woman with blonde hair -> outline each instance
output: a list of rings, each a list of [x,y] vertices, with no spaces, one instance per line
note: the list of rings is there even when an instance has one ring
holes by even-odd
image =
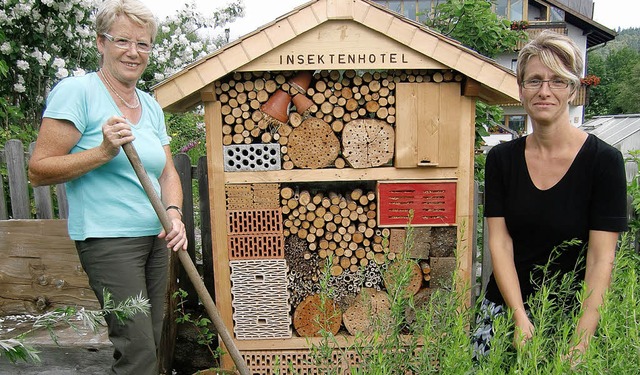
[[[489,246],[493,264],[493,272],[487,288],[475,340],[477,355],[487,352],[492,334],[492,322],[496,315],[511,309],[515,326],[514,345],[521,348],[532,336],[536,327],[528,312],[527,299],[537,291],[535,281],[540,279],[539,268],[545,265],[547,274],[566,273],[578,270],[578,281],[585,281],[587,296],[580,307],[581,314],[574,333],[571,354],[583,353],[599,322],[599,310],[610,280],[619,232],[627,230],[626,205],[626,182],[623,157],[619,151],[594,136],[575,127],[570,123],[569,103],[575,96],[584,69],[580,50],[567,36],[545,31],[523,48],[519,54],[516,73],[521,102],[530,119],[533,130],[531,134],[494,147],[487,155],[485,181],[485,214],[488,224]],[[571,240],[578,240],[576,245],[560,246]]]
[[[135,87],[147,66],[157,30],[157,23],[151,11],[138,0],[108,0],[100,5],[96,18],[97,46],[100,56],[100,68],[98,72],[63,80],[55,86],[48,97],[35,149],[29,164],[29,176],[34,185],[66,184],[69,206],[68,228],[71,239],[75,241],[80,260],[99,301],[103,306],[105,290],[110,292],[115,303],[140,295],[149,299],[151,306],[150,314],[139,313],[121,322],[113,313],[106,316],[109,336],[114,348],[114,358],[110,374],[158,375],[157,354],[162,330],[169,250],[186,250],[187,240],[181,212],[182,192],[179,177],[173,164],[162,109],[152,97]],[[173,227],[167,234],[163,229],[121,146],[133,142],[148,173],[166,208]]]

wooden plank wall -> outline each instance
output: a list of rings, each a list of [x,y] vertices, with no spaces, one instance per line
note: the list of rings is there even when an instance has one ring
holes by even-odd
[[[29,145],[29,152],[26,152],[23,143],[19,140],[9,140],[0,151],[0,167],[6,165],[7,174],[0,176],[0,209],[0,220],[15,219],[50,219],[59,218],[64,219],[68,217],[66,193],[63,183],[53,186],[30,187],[27,176],[27,166],[31,151],[33,150],[34,144]],[[5,186],[5,179],[8,190]]]
[[[95,296],[88,284],[86,275],[82,269],[73,243],[67,235],[66,220],[37,220],[0,220],[0,250],[3,260],[0,266],[0,315],[33,314],[40,314],[53,308],[75,305],[93,309],[100,308]]]
[[[30,153],[26,152],[21,140],[9,140],[0,151],[0,170],[5,170],[0,176],[0,256],[3,260],[0,264],[0,315],[34,314],[65,306],[76,305],[88,308],[97,308],[98,304],[82,269],[73,243],[67,235],[67,206],[64,185],[60,184],[54,188],[47,186],[34,188],[29,185],[27,177],[27,166]],[[206,156],[201,157],[193,167],[187,154],[178,154],[173,157],[183,186],[185,223],[190,244],[188,251],[196,265],[196,246],[202,249],[202,272],[205,285],[210,293],[214,295],[213,267],[208,194],[201,194],[208,189]],[[189,291],[188,303],[191,307],[197,305],[197,295],[186,275],[179,275],[174,286]],[[200,227],[201,237],[196,238],[195,233],[196,224]],[[200,191],[193,190],[195,180]]]

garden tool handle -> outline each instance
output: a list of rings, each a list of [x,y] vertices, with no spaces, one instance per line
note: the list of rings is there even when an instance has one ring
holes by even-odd
[[[208,314],[211,318],[214,325],[241,375],[252,375],[240,352],[234,342],[232,337],[224,323],[212,298],[208,292],[195,266],[188,253],[182,250],[177,250],[178,256]],[[122,147],[147,195],[166,233],[170,232],[172,228],[171,222],[166,212],[164,205],[156,192],[136,150],[132,143],[126,143]]]

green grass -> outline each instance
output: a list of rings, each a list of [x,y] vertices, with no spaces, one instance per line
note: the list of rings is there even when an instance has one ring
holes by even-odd
[[[548,275],[541,281],[539,292],[530,298],[531,313],[536,329],[532,338],[521,350],[512,347],[513,327],[511,316],[505,314],[495,320],[495,335],[490,353],[477,361],[472,360],[471,334],[478,306],[465,307],[468,290],[453,287],[454,274],[450,285],[435,290],[428,304],[417,310],[415,321],[408,325],[405,319],[405,310],[413,305],[413,299],[401,291],[408,278],[409,267],[395,267],[393,278],[400,281],[388,292],[392,305],[389,321],[376,324],[372,334],[368,336],[357,336],[352,346],[338,350],[338,356],[355,351],[361,360],[359,365],[349,370],[352,375],[418,374],[635,374],[640,367],[640,323],[638,314],[640,275],[640,257],[631,246],[633,242],[625,234],[621,241],[621,247],[617,253],[611,286],[601,309],[601,321],[588,349],[577,363],[570,362],[568,358],[573,332],[579,317],[579,309],[571,308],[584,298],[584,293],[570,288],[576,274]],[[312,353],[316,353],[317,364],[323,374],[342,374],[339,366],[327,367],[328,361],[335,349],[335,341],[331,334],[325,332],[320,344],[313,346]]]

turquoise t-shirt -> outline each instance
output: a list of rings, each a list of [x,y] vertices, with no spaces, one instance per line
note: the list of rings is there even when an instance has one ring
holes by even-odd
[[[156,235],[161,231],[161,225],[144,190],[123,150],[117,156],[107,163],[66,184],[69,207],[68,231],[72,240],[83,240],[89,238],[124,237],[134,237]],[[109,117],[116,115],[123,116],[104,85],[95,72],[82,77],[66,78],[57,84],[47,98],[47,104],[43,117],[71,121],[82,135],[78,142],[71,151],[72,154],[99,146],[103,140],[102,127]],[[163,146],[169,143],[162,110],[158,103],[148,94],[137,90],[143,112],[138,123],[131,126],[135,139],[133,143],[148,174],[156,190],[160,195],[160,186],[158,180],[165,166],[166,158]]]

